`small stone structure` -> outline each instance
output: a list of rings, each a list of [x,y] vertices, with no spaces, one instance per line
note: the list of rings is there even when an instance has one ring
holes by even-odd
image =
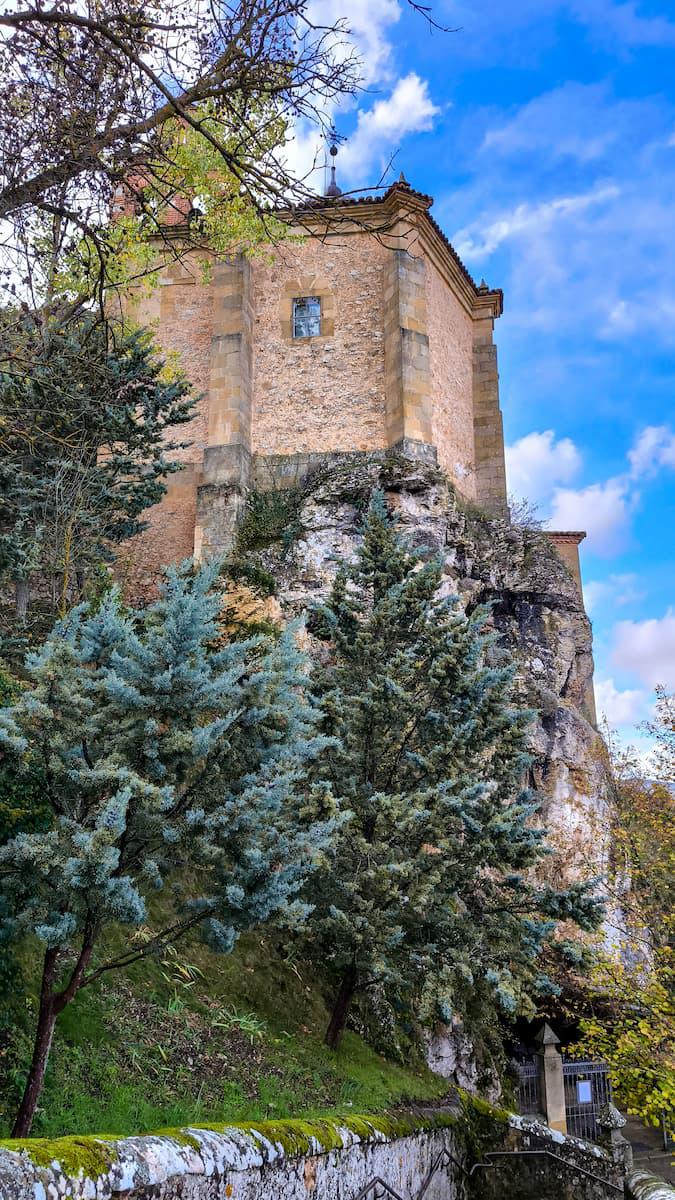
[[[536,1040],[540,1048],[538,1053],[540,1062],[541,1094],[548,1127],[566,1134],[567,1128],[562,1057],[558,1051],[560,1040],[548,1024],[544,1023],[537,1036]]]

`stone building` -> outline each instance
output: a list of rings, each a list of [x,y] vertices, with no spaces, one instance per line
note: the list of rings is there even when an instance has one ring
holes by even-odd
[[[339,557],[355,553],[364,501],[372,487],[383,488],[409,541],[435,550],[444,560],[445,585],[471,603],[490,601],[504,645],[514,656],[524,700],[536,712],[532,735],[534,784],[548,800],[546,816],[559,850],[556,865],[566,876],[601,871],[607,847],[602,830],[606,782],[603,747],[595,726],[591,627],[583,607],[578,549],[583,532],[542,533],[516,527],[509,521],[494,323],[502,311],[502,292],[475,283],[430,213],[432,201],[400,180],[378,198],[349,199],[334,192],[289,217],[303,236],[275,247],[271,255],[215,263],[207,283],[198,263],[169,261],[154,292],[138,302],[139,320],[154,325],[163,347],[175,352],[201,398],[185,437],[184,469],[169,477],[167,496],[149,515],[150,528],[131,544],[127,585],[140,592],[153,587],[164,564],[229,550],[248,493],[300,484],[298,533],[291,547],[269,545],[261,563],[276,578],[277,594],[266,602],[283,619],[299,615],[329,591]],[[186,216],[177,212],[176,238]]]
[[[304,236],[275,247],[270,256],[215,262],[207,283],[196,260],[168,263],[153,294],[137,302],[139,320],[155,326],[160,344],[179,355],[181,365],[201,395],[197,414],[185,434],[191,444],[183,453],[184,469],[169,478],[167,498],[150,514],[150,529],[135,563],[152,579],[167,562],[227,550],[248,488],[288,487],[327,459],[352,453],[395,450],[443,469],[461,496],[493,515],[505,514],[507,499],[494,322],[502,312],[503,292],[476,284],[430,212],[433,199],[414,190],[402,177],[381,196],[355,199],[342,196],[334,183],[326,197],[289,215],[292,230]],[[578,547],[582,533],[550,535],[579,584]],[[176,207],[176,237],[185,214]]]

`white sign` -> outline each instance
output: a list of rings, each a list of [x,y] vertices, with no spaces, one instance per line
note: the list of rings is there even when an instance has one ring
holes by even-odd
[[[579,1080],[577,1083],[577,1098],[579,1104],[592,1103],[592,1096],[591,1081]]]

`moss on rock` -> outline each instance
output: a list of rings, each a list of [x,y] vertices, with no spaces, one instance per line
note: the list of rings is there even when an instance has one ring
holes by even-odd
[[[508,1111],[494,1106],[484,1100],[459,1090],[461,1113],[458,1121],[468,1156],[471,1161],[480,1161],[486,1151],[502,1144],[508,1130],[510,1115]]]

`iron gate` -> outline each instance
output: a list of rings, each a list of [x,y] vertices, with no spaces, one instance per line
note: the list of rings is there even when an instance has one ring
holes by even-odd
[[[563,1057],[563,1073],[566,1113],[568,1132],[573,1135],[597,1143],[600,1132],[597,1123],[597,1117],[603,1106],[612,1101],[612,1093],[607,1064],[603,1062],[584,1060],[576,1060]]]
[[[543,1117],[543,1112],[541,1096],[540,1067],[536,1058],[516,1063],[518,1077],[517,1096],[519,1112],[524,1115]]]
[[[597,1116],[604,1105],[612,1101],[612,1091],[606,1063],[588,1060],[578,1060],[563,1057],[563,1075],[567,1129],[571,1135],[597,1142],[600,1134],[597,1122]],[[515,1064],[518,1077],[517,1091],[518,1111],[524,1115],[538,1117],[546,1121],[544,1102],[541,1092],[541,1064],[537,1055]]]

